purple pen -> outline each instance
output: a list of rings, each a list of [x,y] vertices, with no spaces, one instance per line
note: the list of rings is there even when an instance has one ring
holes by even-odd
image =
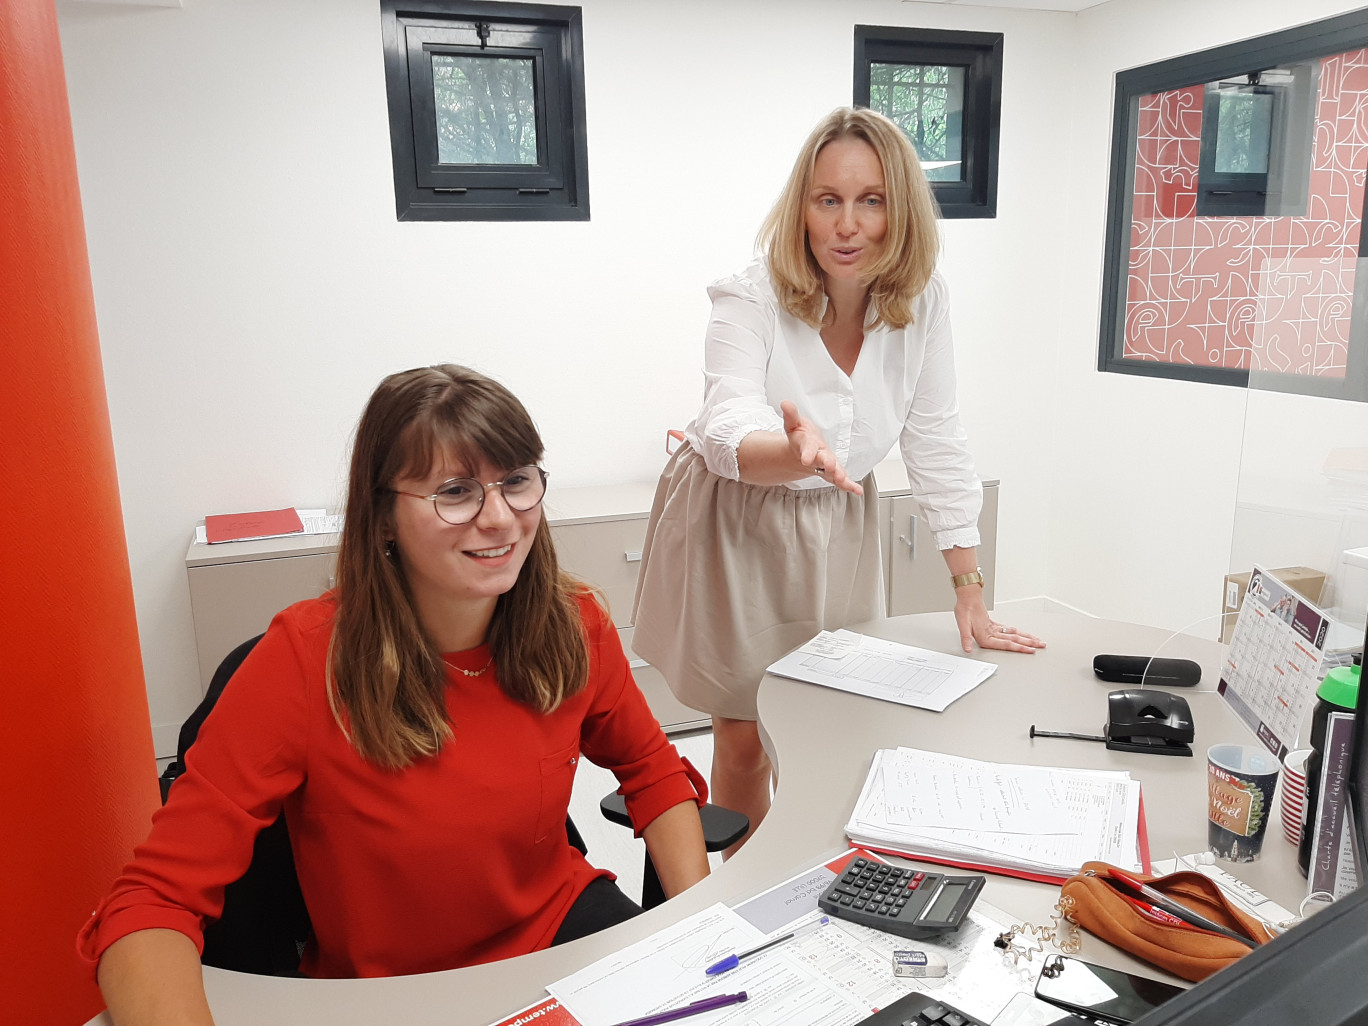
[[[701,999],[685,1006],[617,1024],[615,1026],[654,1026],[687,1017],[722,1008],[748,1000],[748,994],[744,991],[731,994],[727,994]]]

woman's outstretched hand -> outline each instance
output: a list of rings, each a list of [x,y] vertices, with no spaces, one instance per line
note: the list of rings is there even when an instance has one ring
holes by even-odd
[[[975,584],[957,589],[955,615],[959,628],[963,650],[967,653],[972,652],[975,641],[982,649],[992,649],[1033,654],[1035,650],[1045,647],[1045,642],[1039,638],[1016,628],[999,624],[992,619],[987,610],[982,597],[982,588]]]
[[[839,488],[856,495],[863,495],[862,486],[849,477],[844,467],[830,450],[820,432],[812,422],[799,414],[796,404],[786,400],[780,406],[784,421],[784,429],[791,451],[799,463],[811,472]]]

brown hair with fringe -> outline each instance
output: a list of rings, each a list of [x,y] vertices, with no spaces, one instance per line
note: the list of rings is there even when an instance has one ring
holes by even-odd
[[[884,172],[888,226],[882,250],[864,281],[877,322],[898,330],[913,322],[912,303],[924,290],[936,266],[939,247],[937,223],[938,208],[913,145],[893,121],[873,110],[844,107],[835,109],[817,125],[803,145],[783,191],[760,229],[758,245],[765,254],[779,302],[787,312],[814,327],[820,327],[825,298],[822,272],[807,241],[806,214],[817,156],[828,143],[847,138],[859,139],[874,148]]]
[[[485,460],[494,467],[510,469],[539,463],[544,446],[529,415],[517,398],[494,380],[458,365],[439,365],[391,374],[375,389],[359,422],[353,447],[346,513],[336,571],[336,614],[327,663],[328,698],[336,719],[362,757],[385,768],[400,768],[437,753],[452,735],[445,704],[447,671],[441,655],[421,627],[399,559],[391,555],[386,537],[396,496],[389,489],[397,478],[426,476],[443,456],[473,467]],[[501,689],[512,699],[547,713],[588,684],[589,653],[575,595],[584,587],[560,570],[543,512],[528,556],[512,589],[498,598],[487,637]]]

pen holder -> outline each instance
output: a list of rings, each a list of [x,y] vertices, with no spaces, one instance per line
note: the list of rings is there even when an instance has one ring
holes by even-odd
[[[1090,933],[1150,963],[1189,981],[1198,981],[1227,966],[1252,949],[1238,941],[1184,924],[1176,926],[1152,921],[1108,881],[1114,867],[1102,862],[1085,862],[1080,873],[1065,881],[1061,895],[1072,900],[1071,918]],[[1262,944],[1272,938],[1259,921],[1238,909],[1211,879],[1197,872],[1182,872],[1156,877],[1133,873],[1127,875],[1144,882],[1169,899],[1216,923]]]

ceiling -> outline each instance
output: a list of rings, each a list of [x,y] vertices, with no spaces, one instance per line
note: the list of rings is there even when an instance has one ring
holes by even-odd
[[[937,3],[970,6],[1074,12],[1102,5],[1109,0],[901,0],[905,3]]]

